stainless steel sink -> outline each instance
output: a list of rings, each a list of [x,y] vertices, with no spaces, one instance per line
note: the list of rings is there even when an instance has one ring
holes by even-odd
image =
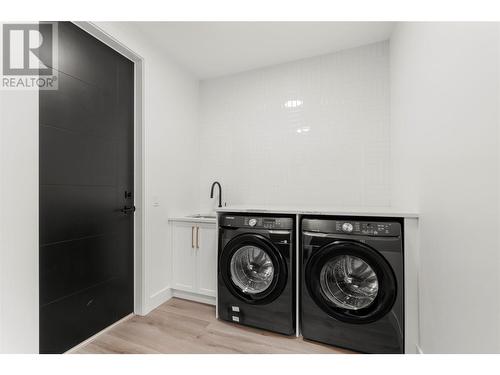
[[[191,218],[208,219],[214,219],[217,217],[214,215],[206,215],[200,214],[197,214],[193,215],[189,215],[187,216]]]

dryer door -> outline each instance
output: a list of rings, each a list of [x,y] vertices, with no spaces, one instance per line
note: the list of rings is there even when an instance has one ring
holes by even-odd
[[[219,270],[226,286],[231,292],[234,295],[240,299],[250,303],[269,303],[280,295],[286,283],[287,275],[286,264],[278,249],[266,238],[262,235],[249,233],[237,236],[228,243],[223,250],[220,259]]]
[[[335,241],[324,246],[313,254],[306,266],[305,279],[309,294],[318,305],[331,316],[341,321],[352,323],[368,323],[378,320],[392,308],[396,298],[397,288],[395,276],[390,266],[383,256],[374,249],[360,242],[348,241]]]

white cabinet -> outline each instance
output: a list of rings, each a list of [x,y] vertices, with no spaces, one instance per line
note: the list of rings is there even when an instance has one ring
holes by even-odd
[[[199,234],[198,235],[198,245],[196,257],[196,278],[197,292],[201,294],[215,297],[216,291],[216,282],[217,278],[216,271],[217,267],[216,234],[215,225],[207,224],[199,224],[198,227]]]
[[[172,287],[176,289],[192,292],[196,290],[195,275],[196,252],[195,243],[195,234],[196,228],[195,224],[180,222],[176,222],[172,224],[172,274],[173,278],[172,283]]]
[[[171,221],[171,228],[172,260],[172,281],[171,285],[174,290],[174,294],[186,298],[198,299],[195,296],[215,297],[216,293],[216,264],[217,260],[216,233],[216,227],[215,223],[196,222],[176,221]],[[181,294],[177,292],[179,291],[188,293]]]

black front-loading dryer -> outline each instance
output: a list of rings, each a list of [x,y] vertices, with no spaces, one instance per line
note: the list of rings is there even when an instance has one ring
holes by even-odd
[[[360,218],[338,217],[312,218],[304,217],[301,223],[302,240],[301,255],[301,299],[300,303],[301,323],[301,331],[304,338],[367,353],[404,353],[404,270],[402,222],[397,219]]]
[[[237,214],[221,214],[219,218],[218,269],[218,284],[217,303],[219,318],[231,322],[268,330],[288,335],[294,335],[296,322],[295,273],[295,226],[294,217],[280,216],[260,216]]]

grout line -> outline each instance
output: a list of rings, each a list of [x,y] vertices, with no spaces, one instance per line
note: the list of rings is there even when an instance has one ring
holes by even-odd
[[[119,276],[113,276],[96,283],[70,293],[40,305],[40,308],[44,308],[47,306],[51,305],[51,304],[59,302],[65,299],[76,295],[102,285],[109,282],[110,281],[115,280],[119,278]]]
[[[102,233],[94,235],[79,237],[65,240],[49,242],[41,244],[39,248],[47,247],[60,244],[67,243],[75,241],[80,241],[89,239],[93,239],[106,236],[107,235],[113,235],[117,233],[115,232],[112,232],[108,233]]]

